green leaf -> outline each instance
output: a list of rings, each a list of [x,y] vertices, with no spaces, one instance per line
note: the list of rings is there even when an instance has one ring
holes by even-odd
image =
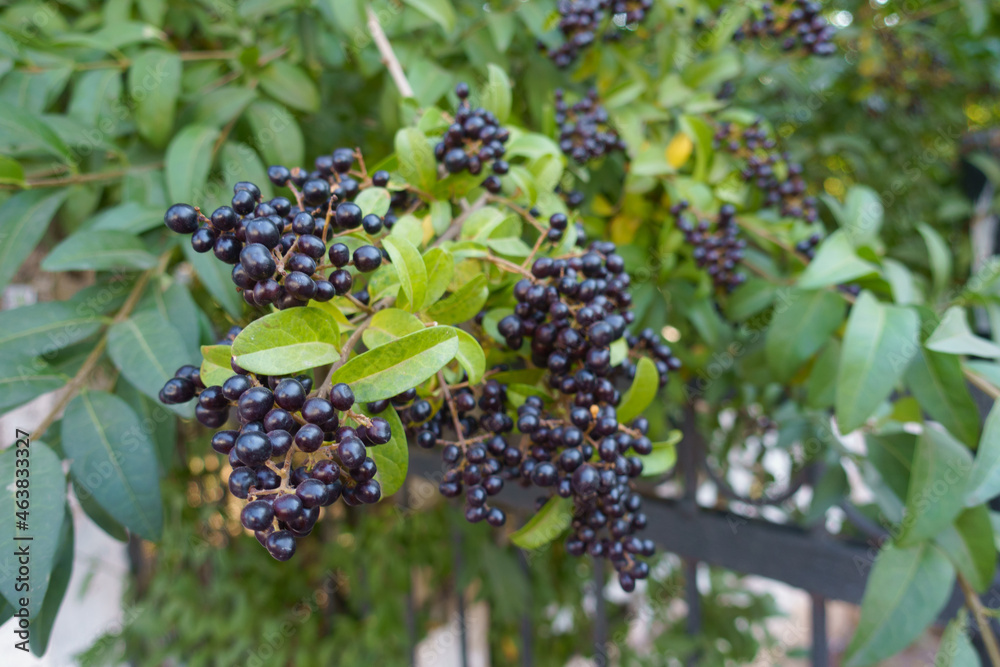
[[[371,187],[364,190],[358,195],[354,201],[362,210],[365,215],[372,214],[380,216],[384,216],[389,210],[391,199],[389,191],[385,188]]]
[[[199,277],[202,285],[221,307],[231,316],[235,318],[242,317],[244,302],[240,295],[233,287],[232,283],[230,266],[221,262],[211,253],[199,253],[194,250],[190,243],[181,243],[187,261],[191,263]]]
[[[27,607],[30,618],[37,618],[50,583],[62,532],[62,526],[66,512],[66,482],[59,457],[41,441],[31,441],[28,447],[29,475],[17,475],[16,471],[26,467],[15,462],[26,457],[17,455],[17,449],[23,449],[14,446],[14,433],[10,433],[11,445],[0,453],[0,510],[6,519],[0,526],[0,549],[4,555],[4,569],[0,581],[0,592],[16,609],[21,607],[18,600],[26,594],[17,590],[13,567],[15,550],[27,544],[30,549],[30,593]],[[17,508],[16,502],[25,498],[16,496],[16,479],[30,479],[27,530],[19,530],[15,523]],[[32,537],[31,541],[18,540],[19,537]]]
[[[254,144],[268,165],[297,165],[303,163],[305,152],[305,142],[301,128],[293,115],[282,106],[268,100],[258,100],[249,105],[244,115],[258,140]]]
[[[156,453],[153,444],[135,413],[121,398],[105,392],[85,391],[74,398],[67,407],[62,422],[63,446],[71,464],[70,470],[76,489],[93,496],[97,503],[128,530],[146,539],[157,540],[162,532],[163,515]]]
[[[919,223],[916,228],[921,235],[927,247],[935,293],[942,293],[947,287],[950,281],[952,272],[952,253],[950,248],[941,236],[931,227],[924,223]]]
[[[247,108],[258,97],[255,90],[235,85],[228,85],[214,90],[199,97],[193,113],[192,123],[203,125],[211,125],[221,128],[238,117],[246,110],[246,118],[251,125],[254,135],[261,138],[260,144],[263,150],[273,147],[276,143],[273,130],[267,125],[271,119],[266,111],[260,119]],[[270,105],[283,116],[290,118],[289,112],[281,107],[270,102],[261,101],[265,104]],[[287,162],[291,164],[298,164],[301,160]]]
[[[942,637],[937,654],[932,664],[936,667],[981,667],[980,658],[966,631],[966,614],[963,608],[956,618],[949,623]]]
[[[69,193],[69,189],[50,190],[41,189],[18,192],[0,205],[0,239],[4,239],[0,246],[0,290],[2,290],[16,273],[24,260],[32,251],[45,234],[51,221],[57,210]]]
[[[424,134],[415,128],[402,128],[395,134],[394,147],[398,162],[398,170],[401,176],[408,182],[424,190],[432,190],[437,179],[437,166],[432,147]]]
[[[694,179],[700,181],[705,179],[714,154],[713,142],[714,136],[714,129],[701,117],[690,115],[681,116],[680,126],[684,133],[688,135],[696,147],[695,156],[695,167],[692,175]]]
[[[129,536],[125,528],[108,514],[85,489],[79,489],[75,488],[74,492],[76,497],[85,513],[98,527],[111,537],[120,542],[128,542]],[[73,486],[76,487],[75,481]]]
[[[968,480],[968,492],[966,503],[969,507],[985,503],[1000,494],[1000,402],[994,402],[984,425],[982,435]]]
[[[145,244],[138,237],[119,231],[98,231],[86,229],[82,230],[63,240],[43,260],[41,266],[45,271],[97,270],[107,270],[119,268],[142,270],[156,266],[157,258],[146,250]]]
[[[250,323],[235,339],[232,346],[232,352],[238,365],[255,373],[271,375],[284,375],[331,363],[339,359],[341,354],[341,347],[339,327],[335,319],[324,311],[317,308],[306,307],[285,310],[272,313]]]
[[[166,181],[170,197],[173,202],[190,202],[196,204],[204,198],[204,190],[212,162],[212,148],[219,135],[219,131],[216,127],[201,125],[189,125],[176,134],[170,143],[165,156]]]
[[[458,349],[456,355],[456,359],[468,375],[469,384],[477,384],[484,374],[486,366],[486,356],[477,339],[467,332],[458,328],[453,328],[458,337]]]
[[[375,313],[369,325],[362,333],[362,339],[366,347],[370,349],[380,346],[414,332],[422,330],[426,327],[415,315],[397,308],[386,308]]]
[[[948,557],[958,572],[962,574],[978,592],[985,593],[991,585],[996,566],[997,552],[989,511],[986,505],[980,505],[963,511],[953,522],[934,537],[935,541]]]
[[[382,240],[383,246],[388,253],[402,289],[407,299],[410,309],[417,309],[425,300],[428,279],[424,262],[419,250],[406,240],[400,237],[387,236]]]
[[[963,508],[969,473],[972,466],[972,458],[967,448],[946,432],[931,425],[926,425],[923,432],[917,439],[908,488],[905,509],[901,529],[896,538],[897,543],[903,546],[911,545],[934,536],[953,521]]]
[[[841,350],[839,342],[835,339],[831,339],[817,358],[810,372],[806,387],[807,394],[806,405],[814,409],[825,409],[833,406],[835,401],[836,386]]]
[[[503,69],[491,63],[487,65],[488,73],[486,84],[480,95],[480,105],[488,111],[494,113],[500,123],[504,123],[509,117],[512,103],[512,92],[510,80]]]
[[[314,82],[303,70],[283,59],[278,59],[269,64],[259,75],[261,87],[271,96],[283,104],[302,111],[315,112],[319,110],[320,102],[319,94]]]
[[[100,329],[108,319],[79,304],[71,301],[53,301],[0,311],[0,355],[6,352],[15,352],[25,358],[45,355],[87,338]]]
[[[803,289],[814,289],[844,283],[877,271],[876,266],[860,258],[843,230],[837,230],[828,236],[819,247],[814,258],[799,278],[798,286]]]
[[[960,306],[953,306],[946,311],[937,327],[928,338],[925,345],[928,349],[947,354],[958,355],[967,355],[991,358],[1000,358],[1000,347],[992,342],[974,334],[968,324],[966,310]]]
[[[920,303],[922,298],[915,285],[913,275],[906,265],[891,258],[884,258],[882,262],[884,276],[891,288],[894,301],[900,305]]]
[[[877,239],[882,226],[884,215],[884,209],[879,196],[873,189],[863,185],[853,185],[848,192],[843,207],[839,209],[833,209],[839,225],[845,232],[853,245],[857,247],[868,244]]]
[[[182,64],[179,54],[157,49],[144,49],[134,58],[128,72],[128,84],[131,97],[135,104],[134,117],[139,134],[151,144],[163,148],[170,136],[175,115],[175,106],[181,87]]]
[[[945,556],[935,547],[927,543],[908,548],[903,548],[890,544],[883,549],[876,559],[867,583],[861,606],[861,619],[845,656],[845,667],[860,667],[874,664],[899,652],[917,639],[934,620],[950,596],[955,579],[954,570]]]
[[[773,317],[766,334],[765,351],[768,362],[778,379],[787,380],[826,343],[829,338],[840,326],[846,311],[846,301],[838,294],[829,290],[808,291],[796,290],[790,292],[776,304]]]
[[[21,141],[26,138],[30,140],[47,153],[62,160],[65,164],[72,164],[74,160],[72,153],[67,145],[52,128],[47,125],[34,114],[26,110],[5,102],[0,101],[0,130],[16,137]]]
[[[453,324],[469,321],[481,310],[489,294],[486,276],[478,274],[448,297],[434,304],[426,310],[427,317],[441,324]]]
[[[0,355],[0,414],[28,402],[41,395],[60,388],[68,382],[69,377],[51,366],[41,358],[27,357],[11,350]]]
[[[883,305],[869,291],[863,291],[850,312],[842,347],[835,406],[837,421],[842,433],[848,433],[860,427],[878,408],[881,402],[887,398],[907,367],[919,344],[919,321],[916,313],[904,307]]]
[[[177,369],[193,361],[181,335],[172,324],[156,311],[146,311],[134,314],[129,318],[112,326],[108,334],[108,354],[126,379],[134,386],[154,400],[158,400],[158,393],[165,383],[173,377]],[[194,411],[193,403],[166,406],[181,416],[190,418]]]
[[[643,464],[642,477],[650,477],[664,474],[673,468],[677,460],[676,445],[682,440],[683,434],[678,430],[674,430],[669,433],[667,440],[653,443],[653,450],[650,454],[639,457]]]
[[[659,387],[659,374],[654,363],[648,357],[642,357],[637,364],[635,376],[631,386],[622,398],[617,411],[617,417],[619,422],[624,424],[639,416],[653,400]]]
[[[447,35],[454,31],[456,22],[456,16],[450,0],[403,0],[405,4],[415,9],[438,24]]]
[[[84,228],[89,230],[120,231],[132,234],[141,234],[150,230],[160,228],[163,224],[163,211],[160,207],[144,206],[136,202],[127,202],[117,206],[106,209],[84,223]]]
[[[334,372],[332,382],[344,382],[350,385],[358,403],[370,402],[394,396],[407,388],[414,387],[427,380],[454,358],[458,348],[458,339],[452,327],[430,327],[390,342],[355,357]]]
[[[421,309],[426,309],[437,302],[445,293],[453,278],[455,269],[455,261],[451,253],[438,246],[427,251],[423,257],[428,283],[424,303]]]
[[[511,542],[524,549],[537,549],[555,540],[569,528],[573,517],[573,504],[570,499],[557,496],[552,496],[538,512],[522,527],[510,535]]]
[[[376,416],[383,418],[389,423],[392,434],[390,441],[384,444],[368,447],[369,454],[375,462],[377,469],[376,478],[380,484],[383,498],[395,494],[405,483],[408,467],[408,449],[406,432],[395,409],[390,406],[381,413],[375,414],[369,412],[363,404],[355,405],[353,409],[371,417]]]
[[[809,527],[823,520],[828,510],[839,502],[848,494],[850,489],[847,477],[843,467],[838,462],[826,467],[822,475],[814,486],[809,508],[803,519],[803,523]]]
[[[200,377],[205,386],[220,386],[234,374],[231,365],[232,345],[202,345],[201,350],[203,359],[200,369]]]
[[[907,386],[924,411],[970,448],[974,448],[979,440],[979,410],[969,391],[958,357],[918,348],[917,352],[907,368],[904,378]]]
[[[30,644],[31,652],[39,658],[46,652],[51,636],[52,628],[66,592],[72,574],[74,557],[74,530],[73,519],[68,507],[65,507],[58,547],[40,611],[31,623]]]
[[[4,156],[0,156],[0,183],[6,183],[20,185],[24,183],[24,172],[22,166],[17,161],[10,157]]]
[[[729,50],[711,55],[707,58],[694,59],[681,73],[683,83],[691,88],[713,88],[728,80],[735,78],[741,72],[741,61],[736,52]]]

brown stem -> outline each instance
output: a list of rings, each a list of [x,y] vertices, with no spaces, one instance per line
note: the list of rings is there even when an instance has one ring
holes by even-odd
[[[71,175],[58,178],[27,180],[22,184],[0,184],[0,189],[11,189],[55,187],[107,180],[115,180],[132,173],[137,173],[159,169],[165,165],[162,161],[145,165],[112,171]]]
[[[480,258],[494,264],[501,268],[511,272],[517,273],[527,278],[532,279],[534,278],[530,271],[520,266],[509,261],[494,255],[490,255]]]
[[[966,605],[972,613],[976,621],[984,645],[990,658],[993,667],[1000,667],[1000,646],[993,632],[983,603],[971,585],[962,574],[958,572],[958,580],[966,601]]]
[[[547,232],[548,228],[539,221],[528,210],[509,199],[498,195],[484,195],[491,201],[503,204],[516,212],[524,218],[541,233]]]
[[[415,94],[389,41],[378,20],[377,16],[370,5],[366,6],[368,28],[377,47],[382,57],[382,60],[401,95],[405,98],[414,98]]]
[[[339,359],[332,365],[324,382],[317,391],[317,395],[321,395],[331,387],[332,383],[332,377],[335,371],[341,367],[348,359],[353,348],[361,338],[363,331],[370,325],[374,312],[361,322],[346,342]]]
[[[459,419],[455,403],[443,374],[439,369],[437,375],[444,394],[445,399],[449,407],[451,414],[456,434],[459,440],[459,444],[464,451],[466,443],[463,433],[460,420]]]
[[[487,203],[487,195],[484,194],[458,216],[454,218],[448,228],[432,243],[430,247],[436,247],[447,241],[451,240],[458,236],[464,223],[472,213],[482,208]]]
[[[66,385],[63,394],[34,431],[34,437],[40,438],[55,421],[57,417],[71,400],[86,383],[103,354],[107,344],[108,328],[75,375]],[[152,276],[163,272],[172,252],[167,250],[161,257],[157,267],[148,270],[142,274],[135,284],[126,300],[110,324],[112,326],[127,319],[137,304],[145,288]]]

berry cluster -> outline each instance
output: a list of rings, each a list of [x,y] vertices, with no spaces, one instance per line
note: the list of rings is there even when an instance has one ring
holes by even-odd
[[[821,5],[810,0],[795,0],[788,5],[780,5],[776,8],[769,3],[763,5],[761,9],[761,17],[751,20],[733,34],[734,41],[739,41],[747,37],[754,38],[768,37],[780,40],[783,51],[790,51],[801,48],[808,53],[819,56],[829,56],[835,54],[836,48],[831,40],[836,31],[821,13]]]
[[[698,266],[705,269],[717,288],[729,292],[745,282],[746,276],[735,268],[743,258],[746,241],[739,237],[739,228],[735,220],[735,208],[730,204],[721,205],[714,227],[707,219],[693,220],[685,212],[690,207],[687,201],[681,201],[671,207],[670,212],[678,229],[684,234],[685,241],[692,246],[692,256]]]
[[[742,180],[754,184],[763,194],[766,207],[778,207],[782,216],[800,218],[810,223],[818,219],[817,203],[815,198],[807,195],[802,165],[792,161],[787,153],[778,153],[775,140],[767,136],[767,132],[761,125],[761,121],[757,120],[748,127],[742,129],[728,122],[721,123],[714,134],[715,148],[721,148],[744,160],[746,164],[740,173]],[[780,171],[786,172],[784,178],[779,175]]]
[[[361,245],[352,254],[345,244],[332,241],[336,235],[361,229],[375,239],[397,219],[391,212],[383,216],[365,213],[353,200],[366,187],[386,187],[390,175],[384,171],[367,174],[352,171],[357,154],[349,149],[337,149],[330,155],[316,158],[314,171],[276,166],[269,167],[268,176],[275,185],[289,187],[294,195],[294,202],[282,195],[263,202],[259,187],[249,182],[236,183],[231,205],[219,207],[208,217],[189,204],[173,204],[165,214],[165,223],[173,232],[191,234],[192,247],[200,253],[213,251],[218,259],[233,266],[232,279],[248,305],[259,307],[271,305],[283,309],[305,305],[311,300],[323,302],[351,291],[356,277],[346,268],[350,264],[359,273],[369,273],[380,267],[387,255],[378,245]],[[393,207],[405,206],[405,191],[392,196]],[[367,293],[363,291],[355,297],[363,301]],[[321,272],[326,269],[333,269],[325,278]]]
[[[580,164],[599,158],[615,150],[624,151],[627,147],[614,128],[610,126],[608,113],[604,107],[598,103],[598,95],[596,89],[591,89],[583,100],[568,106],[561,89],[556,89],[555,94],[555,120],[559,128],[559,145],[562,152]]]
[[[813,234],[809,238],[799,241],[795,246],[795,250],[810,260],[814,258],[816,248],[822,239],[821,234]]]
[[[563,42],[547,54],[558,68],[565,68],[572,64],[583,50],[592,45],[600,33],[606,41],[614,41],[618,39],[623,28],[632,27],[642,22],[653,5],[653,0],[559,0],[556,7],[559,18],[558,27],[563,37]],[[540,43],[539,48],[546,51],[545,45]]]
[[[638,356],[647,352],[652,356],[659,375],[659,388],[664,387],[667,383],[670,372],[680,369],[681,365],[680,359],[673,355],[671,348],[665,344],[652,328],[645,328],[638,335],[626,334],[626,339],[630,352],[630,357],[623,361],[621,368],[629,379],[634,379],[636,371],[636,365],[631,355]]]
[[[167,404],[182,403],[197,398],[196,417],[205,427],[220,428],[229,420],[231,409],[235,407],[239,425],[236,429],[217,430],[210,442],[215,451],[228,457],[232,470],[227,484],[233,496],[248,501],[241,513],[241,522],[277,560],[286,561],[295,553],[295,539],[309,535],[323,508],[341,499],[349,506],[375,503],[382,497],[375,462],[368,454],[368,448],[389,442],[393,435],[388,421],[378,417],[370,418],[353,410],[354,395],[349,385],[342,383],[312,391],[312,380],[308,376],[282,377],[257,375],[240,368],[233,360],[233,373],[222,385],[204,386],[196,367],[186,365],[161,389],[160,400]],[[351,419],[358,425],[349,427],[345,420]]]
[[[454,174],[466,171],[473,176],[479,175],[487,164],[491,163],[493,173],[484,180],[483,187],[493,194],[498,193],[501,188],[500,176],[508,173],[509,165],[503,158],[506,149],[504,145],[510,138],[509,130],[501,126],[494,114],[481,107],[472,108],[468,100],[470,92],[467,84],[459,83],[454,90],[460,101],[453,123],[449,126],[440,142],[435,145],[434,154],[437,161],[443,164],[448,173]]]

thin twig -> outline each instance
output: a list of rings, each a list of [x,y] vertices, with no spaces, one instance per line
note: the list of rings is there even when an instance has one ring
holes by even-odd
[[[958,573],[958,581],[965,597],[967,607],[971,610],[978,626],[983,643],[986,649],[993,667],[1000,667],[1000,647],[991,627],[984,605],[978,595],[962,573]]]
[[[0,184],[0,189],[12,189],[54,187],[106,180],[115,180],[133,173],[139,173],[159,169],[165,165],[162,161],[114,171],[79,174],[57,178],[28,180],[20,184]]]
[[[466,444],[456,406],[442,371],[439,370],[437,374],[438,378],[444,394],[445,400],[449,406],[456,434],[459,440],[459,444],[464,451]]]
[[[368,27],[375,43],[382,57],[382,60],[401,95],[405,98],[414,98],[415,94],[409,82],[379,21],[377,16],[369,4],[366,7]]]
[[[482,208],[487,203],[487,195],[484,194],[452,221],[448,228],[432,243],[430,247],[436,247],[445,242],[453,239],[460,234],[462,226],[472,213]]]
[[[348,359],[352,350],[360,339],[363,332],[370,324],[372,320],[373,314],[362,321],[351,335],[342,350],[340,358],[334,362],[330,369],[326,378],[321,386],[317,391],[317,395],[321,395],[331,387],[332,383],[332,377],[335,371],[345,364]]]
[[[86,383],[103,354],[107,344],[108,333],[110,327],[127,319],[137,304],[149,281],[153,276],[164,271],[172,252],[168,251],[162,255],[157,267],[148,270],[142,274],[135,284],[126,300],[94,348],[87,357],[75,375],[66,385],[63,394],[34,431],[34,438],[40,438],[56,420],[58,416]]]

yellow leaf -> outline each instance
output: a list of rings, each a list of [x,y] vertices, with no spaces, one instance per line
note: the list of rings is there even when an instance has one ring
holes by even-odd
[[[676,169],[680,167],[687,162],[691,155],[693,150],[693,143],[690,137],[683,133],[678,133],[673,138],[667,147],[665,152],[667,162]]]
[[[621,214],[613,218],[610,227],[610,236],[612,241],[617,245],[624,245],[629,244],[633,239],[642,221],[636,216]]]

